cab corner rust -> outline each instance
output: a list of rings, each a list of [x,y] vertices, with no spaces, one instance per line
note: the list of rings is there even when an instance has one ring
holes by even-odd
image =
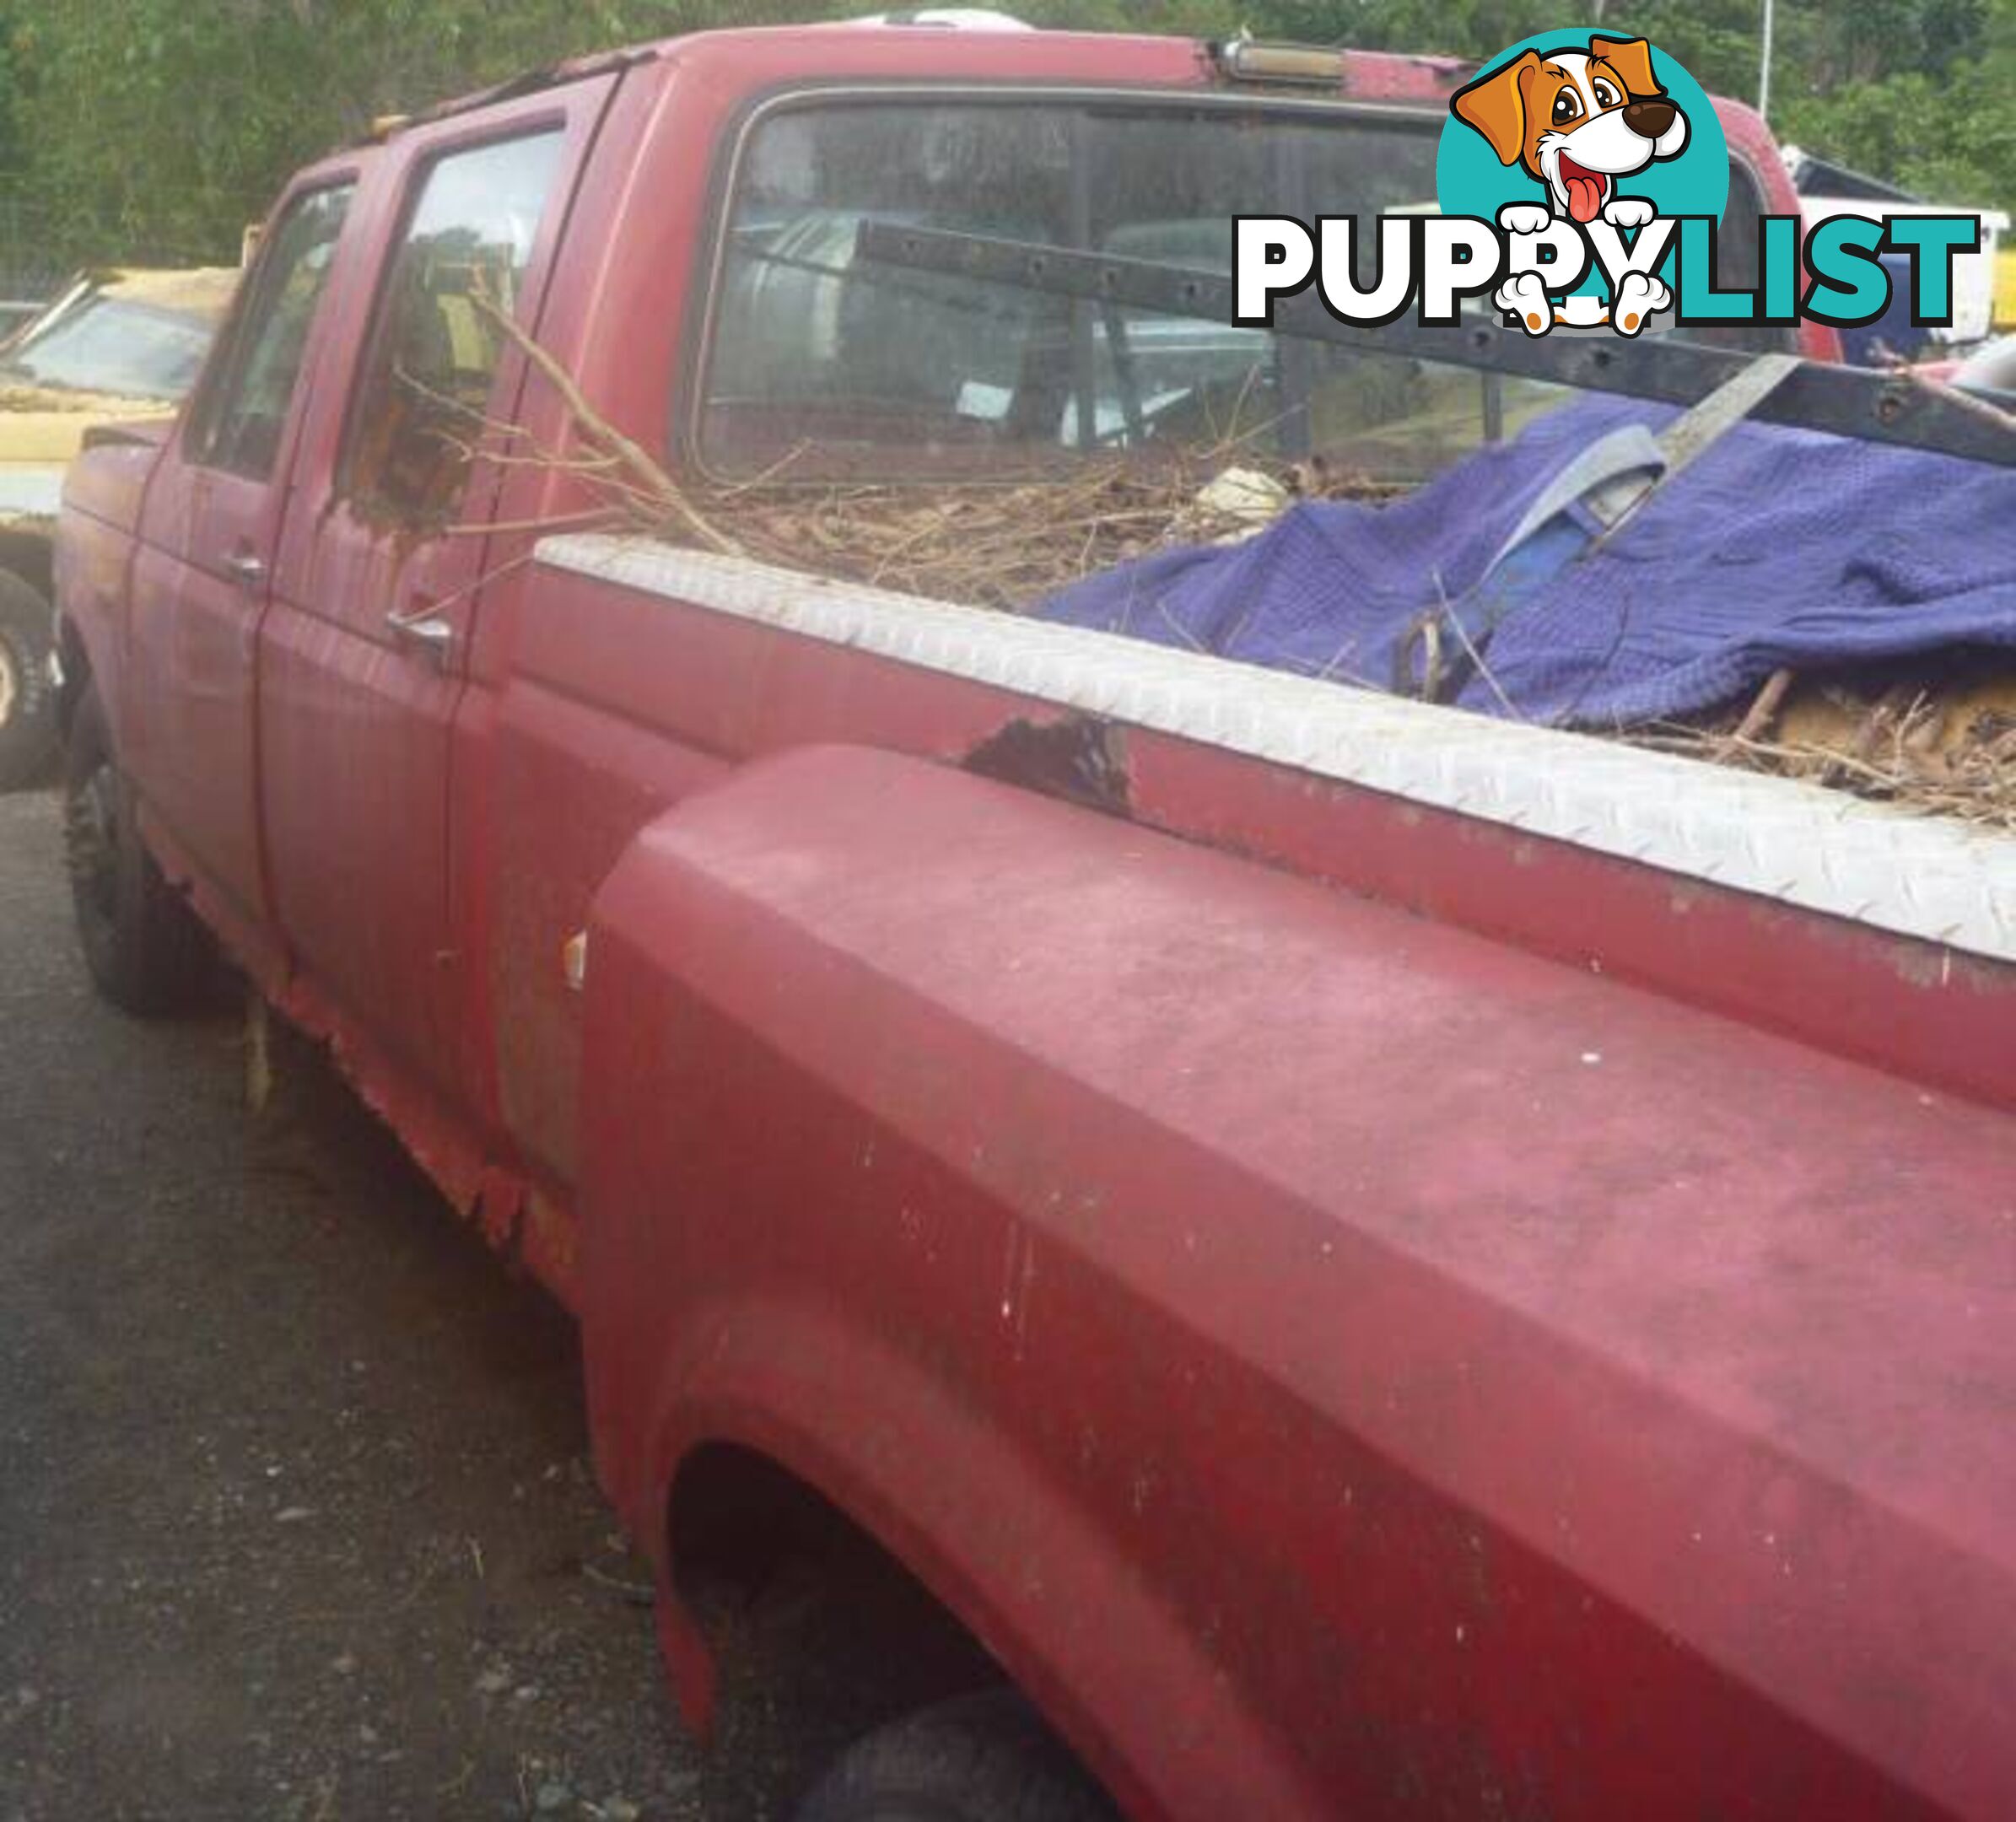
[[[1130,782],[1124,733],[1118,724],[1100,717],[1072,713],[1048,721],[1024,717],[1011,720],[969,752],[962,763],[968,772],[1124,818],[1131,818]]]

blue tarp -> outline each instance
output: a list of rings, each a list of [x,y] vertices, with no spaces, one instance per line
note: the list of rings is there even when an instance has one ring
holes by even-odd
[[[1653,496],[1614,537],[1523,594],[1498,623],[1485,654],[1490,677],[1474,676],[1457,699],[1484,713],[1514,712],[1535,721],[1608,726],[1693,714],[1745,694],[1781,666],[1808,670],[1976,645],[2016,649],[2016,470],[1805,431],[1747,423],[1735,427]],[[1386,506],[1304,501],[1244,544],[1166,551],[1086,579],[1043,603],[1042,616],[1345,682],[1391,687],[1396,649],[1426,610],[1464,599],[1554,475],[1597,439],[1629,422],[1663,428],[1672,410],[1630,400],[1582,399],[1534,422],[1515,440],[1475,452],[1411,495]]]

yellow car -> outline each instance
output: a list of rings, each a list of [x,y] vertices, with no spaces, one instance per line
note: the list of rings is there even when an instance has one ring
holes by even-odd
[[[51,536],[66,468],[88,430],[99,423],[173,415],[192,384],[237,284],[237,267],[158,271],[124,270],[81,274],[0,347],[0,790],[27,782],[45,770],[54,752],[54,707],[49,676]]]

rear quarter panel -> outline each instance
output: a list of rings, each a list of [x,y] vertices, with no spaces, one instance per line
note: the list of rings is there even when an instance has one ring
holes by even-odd
[[[761,1447],[822,1487],[898,1551],[997,1653],[1137,1815],[1999,1816],[2016,1778],[1998,1696],[2016,1675],[2015,1444],[1995,1393],[2016,1306],[2005,1119],[1631,987],[941,767],[860,750],[803,748],[691,796],[635,843],[599,898],[588,951],[582,1280],[591,1402],[604,1475],[642,1537],[662,1540],[662,1496],[685,1450],[713,1439]]]

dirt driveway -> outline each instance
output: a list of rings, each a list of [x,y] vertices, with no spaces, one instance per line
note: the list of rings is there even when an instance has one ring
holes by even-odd
[[[388,1138],[312,1058],[299,1056],[261,1119],[244,1112],[239,1021],[227,1010],[191,1022],[149,1026],[121,1017],[94,1000],[71,942],[53,800],[0,797],[0,1819],[86,1818],[678,1817],[774,1812],[760,1765],[703,1764],[667,1710],[637,1577],[588,1474],[572,1328],[539,1291],[514,1278],[453,1221]]]

